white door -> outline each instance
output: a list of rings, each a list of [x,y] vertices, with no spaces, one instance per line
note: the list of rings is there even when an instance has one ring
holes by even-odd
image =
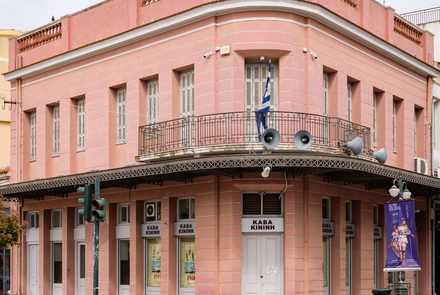
[[[323,260],[322,264],[323,282],[323,295],[329,295],[330,293],[330,237],[324,235],[323,240]]]
[[[352,242],[351,238],[347,238],[346,241],[346,275],[345,279],[346,283],[346,295],[351,295],[351,285],[352,261],[352,245],[351,241]]]
[[[270,235],[259,234],[257,235],[243,235],[242,240],[242,295],[269,295],[282,294],[283,290],[283,257],[282,236],[278,234]]]
[[[76,258],[76,295],[85,295],[85,243],[83,242],[79,242],[81,243],[77,243]]]
[[[39,293],[39,245],[37,244],[33,245],[31,243],[28,247],[28,294],[31,295],[38,295]]]

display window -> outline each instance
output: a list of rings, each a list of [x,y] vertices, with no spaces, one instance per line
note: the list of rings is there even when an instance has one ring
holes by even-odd
[[[161,283],[161,244],[160,239],[146,239],[147,247],[146,245],[147,253],[147,287],[160,287]]]
[[[179,256],[180,262],[180,288],[195,288],[195,238],[180,238],[180,258]]]

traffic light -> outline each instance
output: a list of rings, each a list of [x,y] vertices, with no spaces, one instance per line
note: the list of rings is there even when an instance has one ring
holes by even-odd
[[[92,205],[96,208],[92,211],[92,214],[96,219],[104,221],[106,218],[106,200],[102,198],[99,198],[92,201]]]
[[[79,198],[78,201],[79,203],[84,205],[84,209],[79,209],[78,212],[81,215],[83,215],[85,220],[89,222],[91,221],[92,198],[93,190],[90,184],[87,184],[83,187],[79,187],[76,192],[82,193],[84,194],[84,198]]]

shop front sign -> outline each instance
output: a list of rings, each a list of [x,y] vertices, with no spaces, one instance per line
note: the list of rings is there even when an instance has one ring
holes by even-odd
[[[284,218],[242,218],[242,232],[250,233],[261,232],[284,232]]]

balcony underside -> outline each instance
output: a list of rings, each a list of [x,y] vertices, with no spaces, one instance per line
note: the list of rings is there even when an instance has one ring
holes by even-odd
[[[120,168],[38,180],[7,185],[0,188],[0,193],[8,200],[33,199],[42,199],[46,196],[52,196],[67,197],[69,193],[76,192],[78,187],[94,181],[97,176],[101,178],[101,188],[119,187],[133,189],[140,184],[149,184],[161,186],[166,181],[191,182],[194,178],[209,175],[218,175],[237,178],[248,172],[261,172],[263,167],[267,165],[271,166],[273,171],[286,172],[289,178],[305,175],[317,175],[323,177],[324,181],[331,183],[340,182],[345,185],[357,184],[365,186],[366,190],[377,189],[390,189],[393,179],[398,177],[400,170],[403,178],[414,196],[422,196],[431,197],[439,194],[440,188],[440,179],[429,176],[376,163],[369,160],[340,155],[329,155],[307,152],[298,152],[296,153],[274,153],[270,154],[260,153],[246,155],[242,154],[232,154],[207,157],[177,158],[171,160]]]

